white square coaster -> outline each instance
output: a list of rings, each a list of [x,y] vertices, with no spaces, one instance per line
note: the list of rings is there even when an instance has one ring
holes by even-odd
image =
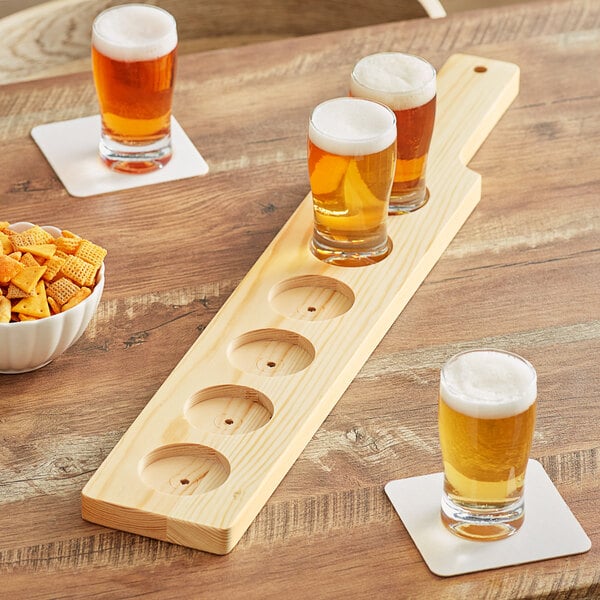
[[[127,174],[111,171],[98,156],[98,146],[101,128],[100,115],[93,116],[35,126],[30,133],[71,196],[84,197],[197,176],[208,173],[208,165],[183,130],[177,121],[173,117],[171,130],[173,149],[173,155],[168,164],[159,170],[143,174]]]
[[[531,459],[528,464],[525,485],[525,520],[520,530],[510,538],[489,542],[472,541],[457,537],[445,528],[440,517],[440,503],[443,486],[443,472],[434,474],[392,481],[385,486],[386,493],[430,570],[438,576],[450,576],[536,561],[585,552],[592,548],[590,540],[564,501],[539,462]]]

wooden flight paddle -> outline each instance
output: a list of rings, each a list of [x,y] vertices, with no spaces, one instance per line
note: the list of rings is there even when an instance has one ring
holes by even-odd
[[[227,553],[234,547],[480,200],[482,178],[465,166],[518,94],[519,68],[513,64],[467,55],[452,55],[438,74],[438,103],[435,129],[426,173],[430,196],[428,204],[414,213],[388,219],[388,233],[394,245],[391,254],[379,264],[356,268],[327,265],[310,254],[309,243],[312,233],[312,199],[307,196],[86,485],[82,493],[82,518],[99,524],[219,554]]]

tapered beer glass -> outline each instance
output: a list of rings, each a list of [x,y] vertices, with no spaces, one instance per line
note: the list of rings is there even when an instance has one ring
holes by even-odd
[[[352,96],[366,98],[386,104],[395,112],[397,129],[397,162],[390,202],[390,215],[411,212],[421,207],[427,202],[429,195],[425,179],[427,159],[434,126],[436,106],[436,72],[432,65],[422,58],[398,52],[386,52],[367,56],[357,62],[351,75],[350,92]]]
[[[171,112],[178,40],[175,20],[169,13],[155,6],[138,4],[126,4],[107,9],[99,14],[94,21],[92,35],[92,57],[94,80],[101,113],[102,127],[99,148],[101,159],[114,170],[132,173],[142,173],[158,169],[167,164],[172,155],[171,133]]]
[[[308,141],[308,166],[314,213],[314,232],[310,247],[314,255],[328,263],[346,266],[362,266],[378,262],[388,255],[391,249],[386,223],[395,163],[396,134],[395,117],[392,111],[384,105],[363,99],[344,97],[326,101],[316,107],[310,117]]]
[[[450,359],[441,369],[439,399],[439,431],[444,470],[444,485],[441,507],[442,520],[449,530],[462,537],[483,540],[496,540],[512,535],[521,527],[524,517],[524,481],[534,430],[536,410],[537,378],[535,370],[529,362],[514,354],[494,349],[483,349],[461,353]]]

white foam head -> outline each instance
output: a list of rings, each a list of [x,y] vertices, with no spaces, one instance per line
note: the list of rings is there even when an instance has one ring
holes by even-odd
[[[440,395],[447,405],[460,413],[479,418],[505,418],[524,412],[535,401],[537,393],[537,379],[535,370],[529,362],[511,353],[488,349],[461,353],[449,360],[443,367],[440,379]]]
[[[412,55],[396,52],[386,52],[367,56],[358,61],[354,68],[351,78],[351,95],[371,99],[384,103],[394,110],[402,110],[423,105],[430,101],[436,94],[436,72],[432,65],[423,59]]]
[[[177,33],[175,20],[167,11],[151,5],[135,4],[126,4],[107,9],[98,15],[94,21],[92,35],[92,45],[101,53],[113,59],[123,61],[132,61],[151,60],[165,55],[171,52],[177,45]]]
[[[326,101],[318,105],[313,111],[309,124],[309,139],[321,149],[338,155],[347,156],[367,155],[384,150],[396,142],[396,122],[394,113],[383,105],[365,99],[346,97],[342,97]]]

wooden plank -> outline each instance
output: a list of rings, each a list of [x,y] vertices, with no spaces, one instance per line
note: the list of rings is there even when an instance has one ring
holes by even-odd
[[[317,261],[307,248],[312,232],[312,201],[309,194],[85,487],[82,494],[82,513],[85,520],[216,553],[230,552],[474,208],[480,198],[480,177],[464,167],[518,93],[519,71],[517,65],[468,55],[453,55],[438,76],[438,113],[428,176],[431,198],[424,208],[411,215],[389,219],[389,234],[395,249],[382,263],[363,268],[340,268]]]

